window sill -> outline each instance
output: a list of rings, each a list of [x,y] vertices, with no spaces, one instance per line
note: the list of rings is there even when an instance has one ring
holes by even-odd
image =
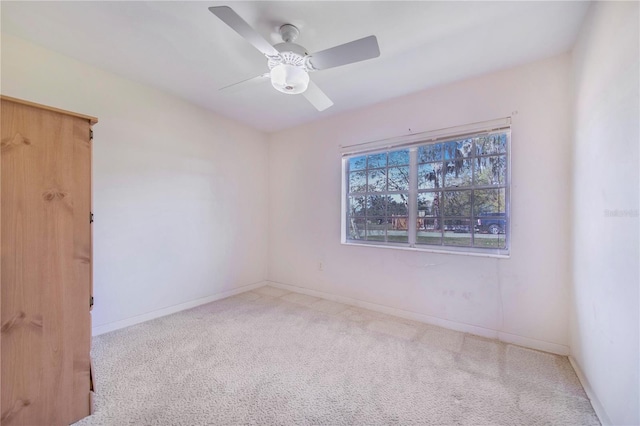
[[[510,258],[510,254],[484,253],[441,249],[437,249],[426,247],[411,247],[405,246],[385,245],[362,243],[355,243],[346,241],[342,241],[341,244],[346,246],[367,247],[382,249],[387,249],[408,251],[415,252],[425,252],[452,255],[458,255],[480,257],[485,257],[506,259]]]

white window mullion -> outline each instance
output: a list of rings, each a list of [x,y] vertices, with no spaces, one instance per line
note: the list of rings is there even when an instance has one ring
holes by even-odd
[[[409,152],[410,156],[409,163],[409,186],[408,209],[409,216],[408,217],[408,240],[410,247],[415,247],[416,242],[418,209],[417,200],[418,172],[417,174],[417,147],[412,147]]]

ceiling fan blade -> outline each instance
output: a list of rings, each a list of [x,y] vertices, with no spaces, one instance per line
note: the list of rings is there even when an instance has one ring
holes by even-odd
[[[364,38],[360,39],[311,54],[309,59],[314,69],[321,70],[336,67],[377,57],[380,55],[380,52],[376,37],[372,35]]]
[[[265,39],[245,21],[234,11],[229,6],[219,6],[215,7],[210,7],[209,11],[215,15],[235,31],[266,56],[278,56],[279,52]]]
[[[261,83],[269,80],[270,74],[265,72],[264,74],[234,83],[230,85],[220,88],[219,91],[224,91],[229,93],[233,93]]]
[[[313,81],[309,81],[308,87],[305,92],[302,93],[305,98],[319,111],[322,111],[332,106],[334,104],[327,96]]]

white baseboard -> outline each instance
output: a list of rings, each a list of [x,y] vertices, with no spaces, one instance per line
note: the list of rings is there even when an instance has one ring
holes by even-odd
[[[120,329],[161,317],[209,303],[251,290],[261,287],[267,284],[266,280],[232,289],[202,298],[171,306],[133,317],[118,321],[100,325],[92,328],[92,334],[95,336]]]
[[[271,281],[267,281],[268,285],[291,291],[309,295],[355,306],[399,317],[442,327],[453,330],[472,334],[488,338],[496,339],[504,342],[565,356],[569,354],[569,347],[567,346],[512,334],[463,323],[443,319],[423,314],[385,306],[373,303],[314,290],[282,283]]]
[[[569,354],[569,360],[576,374],[590,401],[592,406],[602,425],[606,426],[614,424],[610,420],[603,406],[594,392],[590,384],[576,360]]]
[[[568,346],[536,339],[526,337],[504,332],[497,332],[498,334],[497,339],[504,342],[537,350],[551,353],[564,356],[568,356],[570,354],[570,350]]]

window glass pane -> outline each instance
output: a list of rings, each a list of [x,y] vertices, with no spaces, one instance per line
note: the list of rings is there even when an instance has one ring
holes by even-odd
[[[366,196],[366,214],[368,217],[379,216],[386,216],[386,196],[379,195],[377,196]]]
[[[392,167],[388,169],[388,191],[409,191],[409,167]]]
[[[380,153],[378,154],[373,154],[368,156],[368,162],[367,167],[370,168],[377,168],[386,167],[387,165],[387,154],[385,153]]]
[[[394,194],[388,196],[388,207],[387,211],[389,216],[408,216],[408,208],[407,204],[408,200],[408,194]]]
[[[361,156],[357,157],[354,157],[349,159],[349,170],[351,171],[362,170],[366,168],[366,156]]]
[[[442,187],[442,163],[429,163],[425,164],[418,165],[418,189],[427,189],[438,188]]]
[[[495,214],[503,215],[506,213],[505,189],[503,188],[497,189],[475,190],[474,195],[474,215],[497,215]]]
[[[443,243],[444,245],[459,246],[471,246],[471,232],[470,219],[446,219],[445,217],[444,224],[445,229]]]
[[[419,228],[416,237],[416,244],[423,244],[442,245],[442,232],[436,229],[432,229],[436,226],[432,223],[426,223],[423,225],[425,229]],[[437,221],[437,219],[425,219],[425,222],[430,222]]]
[[[404,149],[406,150],[402,150],[389,152],[389,166],[394,166],[409,165],[409,149]]]
[[[376,241],[385,241],[386,237],[386,228],[387,224],[385,218],[367,218],[366,229],[366,239]]]
[[[373,192],[386,191],[387,189],[386,185],[387,181],[386,176],[386,169],[375,169],[373,170],[369,170],[368,175],[368,190]]]
[[[356,172],[351,172],[349,175],[349,193],[358,192],[366,192],[366,172],[362,171],[358,171]]]
[[[445,187],[457,187],[472,186],[472,160],[468,159],[460,159],[453,161],[448,161],[445,173]]]
[[[431,192],[427,193],[418,193],[418,217],[440,216],[440,204],[441,192]]]
[[[477,155],[482,155],[499,154],[506,153],[507,141],[507,135],[504,133],[499,134],[483,136],[476,138],[476,149]]]
[[[498,214],[494,215],[484,215],[476,216],[475,221],[474,229],[477,234],[487,234],[496,235],[505,234],[506,230],[506,216],[503,214]]]
[[[472,155],[473,141],[472,139],[465,139],[463,140],[448,142],[444,144],[444,154],[445,160],[453,160],[461,158],[465,158]]]
[[[467,191],[452,191],[444,193],[444,215],[449,216],[471,216],[471,190]]]
[[[387,242],[408,242],[408,217],[393,217],[388,221],[387,238]]]
[[[506,182],[506,156],[492,156],[490,157],[483,157],[477,159],[475,170],[475,185],[504,185]]]
[[[350,218],[347,223],[348,230],[347,234],[347,238],[354,240],[363,239],[365,236],[365,231],[366,227],[364,218]]]
[[[442,235],[440,222],[440,218],[431,218],[423,217],[418,219],[417,228],[416,243],[421,244],[431,244],[440,245],[442,241]]]
[[[423,218],[418,218],[417,229],[419,231],[435,232],[439,234],[442,232],[441,219],[436,217],[437,218],[431,217],[425,217]]]
[[[425,145],[418,148],[418,162],[423,163],[433,161],[438,161],[442,160],[442,144],[431,144],[429,145]]]
[[[365,199],[364,195],[359,197],[349,197],[349,216],[365,216]]]
[[[491,190],[476,190],[474,193],[474,211],[476,215],[474,219],[475,241],[473,245],[477,247],[496,248],[506,248],[506,230],[507,226],[505,196],[505,188]]]
[[[506,248],[506,235],[502,233],[495,234],[489,233],[480,233],[476,232],[474,236],[474,247],[491,248],[498,249],[502,249]]]

